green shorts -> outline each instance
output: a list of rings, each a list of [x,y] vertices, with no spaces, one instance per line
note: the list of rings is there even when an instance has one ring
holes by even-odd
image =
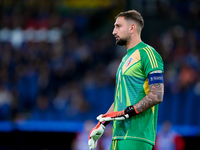
[[[110,150],[152,150],[153,147],[154,146],[146,142],[134,140],[112,140],[112,141],[111,145]]]

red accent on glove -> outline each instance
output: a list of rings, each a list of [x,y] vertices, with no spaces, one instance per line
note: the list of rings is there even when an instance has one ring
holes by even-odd
[[[92,131],[100,127],[100,122],[98,122],[98,124],[90,131],[89,136],[89,140],[91,137],[90,136]]]
[[[107,113],[103,115],[101,116],[105,118],[107,117],[114,118],[124,116],[125,114],[124,109],[123,111],[119,111]]]

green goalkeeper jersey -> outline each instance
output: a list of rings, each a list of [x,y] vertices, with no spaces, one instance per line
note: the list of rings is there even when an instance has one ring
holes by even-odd
[[[120,111],[124,110],[128,106],[133,105],[137,103],[146,96],[149,92],[149,86],[147,77],[149,73],[156,70],[161,70],[163,73],[163,62],[161,56],[157,53],[155,49],[148,45],[143,42],[141,42],[132,48],[127,50],[127,54],[123,57],[118,69],[116,77],[116,84],[114,104],[114,111]],[[153,145],[155,144],[156,132],[157,123],[158,105],[157,105],[149,109],[144,112],[130,118],[126,119],[122,121],[113,121],[113,140],[118,139],[126,139],[139,140],[147,142]]]

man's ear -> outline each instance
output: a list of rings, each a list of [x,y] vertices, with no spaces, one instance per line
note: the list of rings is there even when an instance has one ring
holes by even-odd
[[[129,30],[129,31],[131,34],[135,32],[136,28],[136,25],[135,24],[131,24]]]

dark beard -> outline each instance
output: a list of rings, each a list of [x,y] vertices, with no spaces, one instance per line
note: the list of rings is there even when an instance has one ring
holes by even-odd
[[[126,45],[127,41],[128,40],[122,39],[120,39],[116,41],[116,44],[120,46],[122,46]]]

